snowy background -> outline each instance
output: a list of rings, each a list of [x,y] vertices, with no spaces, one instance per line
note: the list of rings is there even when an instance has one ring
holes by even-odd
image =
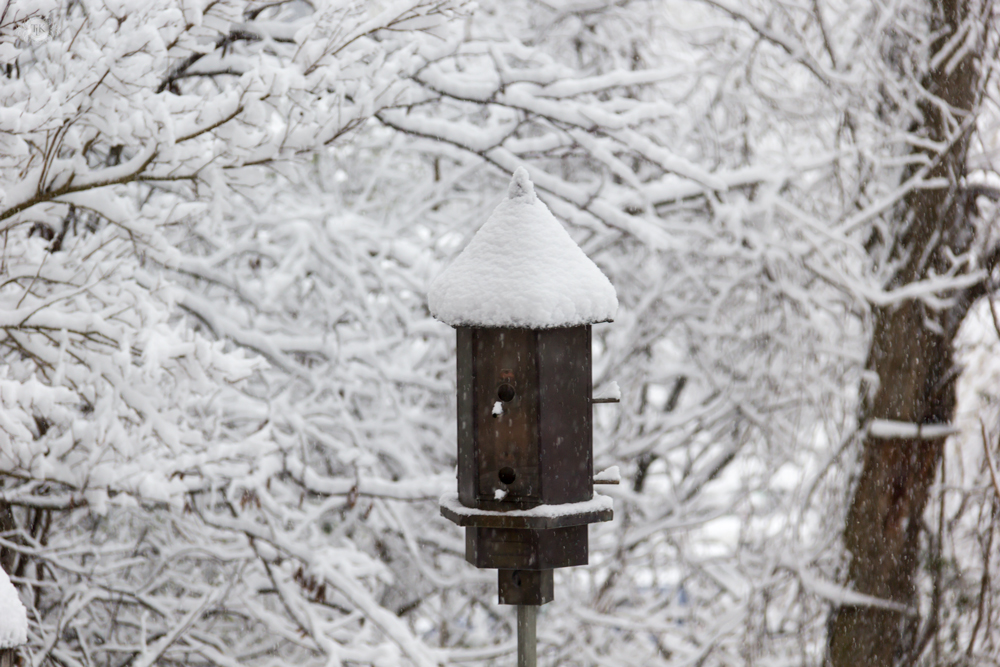
[[[921,3],[640,0],[287,0],[10,0],[0,12],[0,557],[26,609],[29,663],[65,667],[295,665],[510,665],[516,645],[514,608],[496,604],[496,574],[466,564],[462,531],[438,515],[438,498],[455,487],[454,331],[432,317],[427,291],[502,201],[516,168],[527,167],[537,196],[618,292],[614,323],[594,325],[594,392],[621,387],[621,404],[595,406],[595,470],[619,465],[623,484],[600,489],[614,500],[615,521],[590,527],[591,566],[556,571],[556,599],[539,613],[540,665],[820,665],[829,610],[837,603],[884,604],[844,588],[846,557],[840,540],[864,425],[857,418],[874,307],[914,298],[939,305],[942,293],[982,280],[975,259],[956,259],[956,271],[897,289],[868,246],[908,192],[941,186],[911,165],[914,84],[899,62],[929,62]],[[929,505],[919,615],[937,620],[919,664],[996,664],[1000,651],[995,528],[999,509],[986,455],[999,459],[998,328],[985,301],[972,311],[960,336],[960,410]],[[982,113],[970,160],[983,193],[994,187],[995,110]],[[993,204],[983,196],[970,258],[995,241]],[[24,32],[31,18],[44,20],[45,31]],[[603,293],[594,313],[613,308]]]

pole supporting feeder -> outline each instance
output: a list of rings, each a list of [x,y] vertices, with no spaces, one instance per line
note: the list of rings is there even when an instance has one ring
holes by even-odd
[[[538,607],[534,605],[523,605],[517,605],[518,667],[537,667],[537,637],[536,633],[537,623],[537,613]]]

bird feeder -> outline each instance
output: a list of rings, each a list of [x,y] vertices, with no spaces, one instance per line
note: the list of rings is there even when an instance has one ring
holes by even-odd
[[[617,308],[615,290],[597,266],[583,252],[537,196],[523,167],[515,172],[506,197],[460,255],[433,283],[428,296],[431,314],[457,329],[458,492],[441,498],[441,514],[466,529],[466,560],[479,568],[498,568],[500,604],[541,605],[554,599],[552,569],[588,564],[588,524],[613,519],[611,499],[594,493],[592,425],[592,323],[611,321]]]

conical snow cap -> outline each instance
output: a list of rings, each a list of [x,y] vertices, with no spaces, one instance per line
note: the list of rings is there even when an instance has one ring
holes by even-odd
[[[536,194],[525,169],[521,167],[514,172],[507,195],[468,245],[431,285],[428,297],[430,311],[434,317],[453,326],[547,328],[580,325],[614,319],[618,304],[615,289],[607,278],[579,247]]]

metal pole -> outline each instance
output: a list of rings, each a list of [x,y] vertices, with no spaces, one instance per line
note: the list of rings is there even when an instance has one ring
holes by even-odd
[[[537,667],[537,639],[536,634],[537,612],[538,607],[534,605],[517,605],[518,663],[518,667]]]

